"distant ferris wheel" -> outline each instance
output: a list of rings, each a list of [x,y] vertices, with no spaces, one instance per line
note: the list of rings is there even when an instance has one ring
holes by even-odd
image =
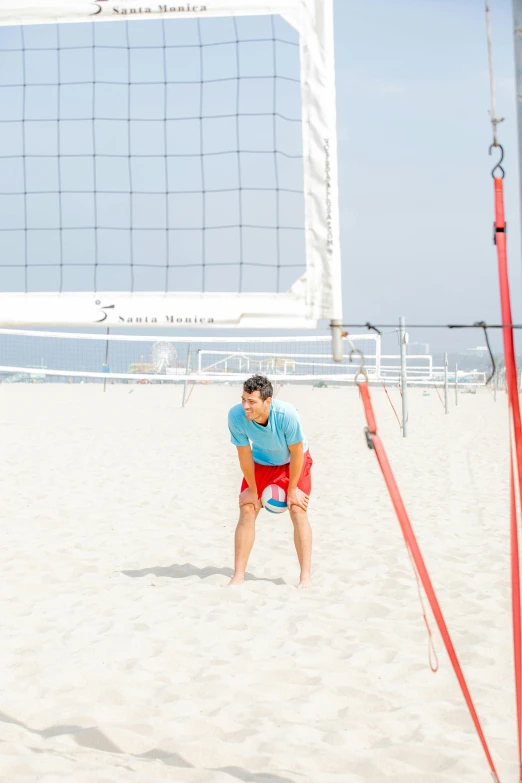
[[[159,341],[153,344],[151,354],[151,361],[155,367],[155,371],[159,374],[166,374],[167,368],[174,367],[176,366],[177,356],[177,352],[174,344],[164,341]]]

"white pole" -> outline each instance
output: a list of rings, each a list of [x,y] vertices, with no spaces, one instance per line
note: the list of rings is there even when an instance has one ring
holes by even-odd
[[[407,388],[406,348],[407,340],[407,336],[405,328],[405,317],[401,316],[400,319],[400,345],[401,367],[401,380],[402,402],[402,427],[403,437],[407,438],[408,422]]]
[[[342,329],[341,320],[331,320],[332,340],[332,357],[334,362],[341,362],[343,357]]]
[[[458,406],[458,364],[456,364],[455,367],[455,405]]]
[[[446,352],[444,355],[444,389],[445,409],[445,413],[449,415],[449,400],[448,377],[448,355]]]
[[[189,344],[188,347],[187,357],[186,374],[188,376],[190,372],[191,360],[191,344]],[[188,381],[188,377],[184,383],[183,397],[182,402],[182,407],[184,408],[186,403],[187,393]]]
[[[109,341],[107,338],[106,345],[105,361],[105,365],[108,369],[109,359]],[[104,385],[103,390],[105,394],[106,388],[106,381],[104,378]],[[110,332],[110,328],[107,328],[107,336],[108,336]]]
[[[522,167],[522,4],[522,0],[513,0],[514,39],[515,65],[515,83],[516,87],[515,92],[516,98],[518,125],[518,150],[519,166]],[[520,168],[519,180],[520,196],[522,196],[522,168]],[[522,198],[520,202],[522,208]]]

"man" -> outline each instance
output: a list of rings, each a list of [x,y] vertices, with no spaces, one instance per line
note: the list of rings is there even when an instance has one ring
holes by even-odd
[[[294,530],[294,540],[300,567],[299,589],[310,587],[311,573],[312,532],[307,515],[307,510],[311,488],[311,472],[312,462],[305,436],[302,431],[297,411],[290,403],[274,400],[272,384],[264,375],[254,375],[244,383],[241,403],[231,408],[228,418],[231,441],[237,448],[240,466],[244,477],[239,497],[240,516],[235,535],[235,555],[234,574],[229,585],[239,585],[243,583],[249,557],[255,539],[255,523],[261,507],[260,498],[264,489],[271,484],[276,484],[287,493],[287,503]]]

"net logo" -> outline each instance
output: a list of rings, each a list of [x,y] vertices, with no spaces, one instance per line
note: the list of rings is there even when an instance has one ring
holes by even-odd
[[[114,313],[111,314],[117,317],[117,321],[121,324],[137,325],[144,324],[168,324],[172,325],[191,324],[213,324],[216,320],[212,317],[202,317],[197,315],[185,317],[181,317],[169,314],[163,316],[149,315],[125,315]],[[107,305],[101,305],[101,300],[96,300],[95,304],[101,317],[95,320],[95,323],[104,323],[109,317],[109,311],[117,309],[115,304]],[[110,320],[114,321],[114,318]]]
[[[110,310],[115,308],[115,307],[114,303],[113,305],[103,306],[100,307],[100,312],[101,310],[102,317],[96,320],[96,323],[102,323],[107,319],[109,314],[105,311]],[[101,304],[101,300],[96,300],[95,303],[98,306],[102,305]]]

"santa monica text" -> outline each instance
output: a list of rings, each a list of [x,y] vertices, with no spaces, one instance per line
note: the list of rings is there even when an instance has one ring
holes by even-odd
[[[165,13],[186,13],[190,12],[195,13],[201,13],[207,10],[207,6],[172,6],[164,4],[151,7],[128,7],[114,6],[113,9],[114,14],[126,15],[129,14],[142,14]]]
[[[196,316],[192,317],[178,317],[171,315],[167,315],[163,317],[135,316],[128,316],[118,315],[118,322],[129,324],[191,324],[195,323],[204,324],[210,324],[214,323],[214,318],[212,317],[205,318]]]

